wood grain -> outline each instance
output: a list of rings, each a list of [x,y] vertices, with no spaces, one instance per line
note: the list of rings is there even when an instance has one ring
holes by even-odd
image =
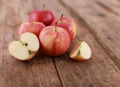
[[[66,54],[56,58],[54,58],[56,68],[58,71],[59,77],[60,75],[60,80],[62,81],[63,87],[108,87],[110,86],[117,87],[117,85],[120,85],[119,82],[120,81],[119,76],[120,78],[119,72],[119,68],[117,67],[116,66],[110,58],[110,57],[100,46],[91,34],[87,29],[87,27],[84,27],[83,23],[78,20],[76,20],[78,26],[77,33],[78,33],[76,38],[72,44],[72,45],[69,50]],[[72,47],[78,40],[85,40],[89,43],[92,48],[93,54],[91,60],[90,60],[86,62],[80,62],[74,61],[69,59],[69,53]],[[49,2],[49,4],[54,4],[53,6],[49,5],[49,8],[47,4],[47,6],[48,8],[53,10],[55,14],[56,13],[59,12],[59,14],[64,13],[65,15],[66,16],[71,17],[77,19],[77,18],[70,14],[72,14],[72,10],[69,14],[68,12],[70,12],[66,10],[69,10],[64,8],[66,7],[61,6],[61,3],[59,3],[55,0],[52,1],[54,2]],[[35,2],[36,9],[40,9],[42,4],[40,4],[36,3],[40,0],[37,0],[37,2]],[[47,0],[43,0],[45,1],[41,1],[41,3],[48,3]]]
[[[90,0],[92,1],[86,0],[79,0],[79,2],[75,2],[74,4],[76,5],[72,5],[72,2],[69,0],[64,0],[66,1],[60,0],[63,1],[64,6],[65,6],[73,11],[74,11],[74,12],[80,19],[84,20],[84,24],[87,25],[89,30],[94,36],[99,43],[104,49],[111,57],[111,58],[120,69],[120,50],[119,52],[120,43],[118,42],[120,39],[118,36],[120,35],[120,31],[119,30],[120,26],[119,17],[118,17],[114,15],[109,13],[108,15],[108,11],[105,10],[98,5],[96,4],[95,0]]]
[[[10,0],[12,1],[4,0],[0,0],[0,55],[0,87],[116,87],[120,86],[120,63],[119,59],[120,53],[119,47],[120,43],[117,41],[120,41],[119,35],[120,30],[118,29],[120,28],[119,21],[118,13],[112,9],[113,10],[107,10],[98,3],[97,0],[77,0],[76,2],[71,0],[58,0],[60,1],[54,0],[51,1],[47,0]],[[21,23],[28,20],[28,18],[29,12],[35,9],[42,9],[43,4],[47,5],[46,6],[46,9],[52,10],[56,17],[58,18],[63,12],[64,16],[74,18],[78,26],[77,31],[77,35],[76,39],[72,42],[70,47],[69,49],[65,54],[58,57],[51,58],[44,55],[40,52],[35,56],[33,60],[26,62],[22,62],[15,59],[11,56],[10,55],[8,51],[8,45],[12,40],[16,40],[18,39],[16,31],[17,32],[19,27]],[[75,43],[80,40],[86,40],[92,49],[92,58],[89,60],[85,62],[80,62],[72,60],[69,57],[69,53]],[[109,2],[110,4],[112,0]]]
[[[26,62],[22,62],[15,59],[11,56],[10,55],[8,51],[8,44],[13,40],[17,40],[18,38],[18,29],[22,21],[27,21],[28,13],[33,8],[32,1],[28,0],[23,1],[19,0],[11,0],[9,4],[8,4],[6,0],[2,0],[4,1],[3,5],[5,8],[9,8],[10,9],[6,9],[6,17],[2,20],[5,20],[5,24],[4,22],[3,27],[1,25],[0,28],[0,48],[0,83],[0,87],[61,87],[61,85],[58,77],[57,74],[56,70],[51,58],[44,56],[40,53],[34,57],[34,59],[30,61]]]
[[[119,16],[120,14],[120,10],[119,12],[120,8],[120,1],[118,0],[96,0],[97,4],[98,4],[102,7],[108,9],[110,9],[108,10],[117,16]]]

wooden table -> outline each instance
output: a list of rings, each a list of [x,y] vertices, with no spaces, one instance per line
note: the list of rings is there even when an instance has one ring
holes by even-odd
[[[0,87],[120,87],[120,0],[0,0]],[[58,17],[63,13],[65,17],[66,16],[69,17],[74,18],[78,26],[77,31],[77,36],[73,42],[72,43],[69,49],[64,55],[57,57],[51,58],[44,55],[40,53],[34,57],[31,61],[26,62],[22,62],[15,59],[9,54],[8,49],[8,45],[12,40],[16,40],[18,37],[17,31],[21,23],[22,23],[29,20],[28,19],[29,12],[35,9],[42,9],[43,4],[47,5],[46,6],[46,9],[52,10],[57,18]],[[92,49],[92,58],[86,62],[82,62],[74,61],[69,58],[69,53],[74,44],[80,40],[84,40],[88,42]]]

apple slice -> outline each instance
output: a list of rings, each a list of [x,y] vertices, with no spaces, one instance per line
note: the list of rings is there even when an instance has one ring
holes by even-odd
[[[91,50],[88,44],[84,41],[80,41],[77,43],[76,44],[73,48],[70,54],[70,58],[77,60],[84,61],[90,59],[91,55]]]
[[[33,58],[33,55],[34,57],[37,52],[38,52],[39,48],[40,44],[39,46],[39,41],[37,37],[37,36],[32,33],[27,32],[23,34],[22,34],[19,41],[13,41],[10,43],[8,48],[11,55],[17,59],[25,61],[25,60],[29,60]]]

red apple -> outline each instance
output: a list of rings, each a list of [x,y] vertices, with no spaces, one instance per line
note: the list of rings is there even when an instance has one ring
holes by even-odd
[[[60,27],[61,27],[67,30],[71,38],[71,41],[75,38],[76,34],[76,24],[74,20],[70,18],[65,17],[64,18],[62,14],[61,18],[55,19],[52,24],[53,25]],[[57,25],[56,23],[57,21]]]
[[[35,10],[31,12],[29,18],[30,23],[32,21],[34,21],[41,22],[47,26],[52,24],[51,23],[54,21],[54,15],[51,11],[47,10]]]
[[[64,29],[60,27],[52,26],[47,26],[49,27],[45,27],[41,32],[39,36],[40,41],[42,49],[44,52],[45,53],[49,56],[57,56],[61,55],[65,53],[69,47],[70,43],[70,38],[68,32]]]
[[[22,23],[20,27],[18,33],[20,37],[23,33],[28,32],[34,33],[38,38],[39,36],[39,34],[41,31],[45,26],[43,23],[37,22],[30,22],[32,23],[28,22],[23,22],[25,23]]]

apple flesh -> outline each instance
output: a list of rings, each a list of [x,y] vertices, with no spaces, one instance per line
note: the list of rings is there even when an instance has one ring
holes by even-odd
[[[68,32],[64,29],[60,27],[52,26],[47,26],[49,27],[45,27],[41,32],[39,36],[40,41],[42,50],[45,51],[43,52],[49,56],[57,56],[61,55],[65,53],[69,47],[70,43],[70,38]]]
[[[41,22],[47,26],[51,25],[51,24],[54,20],[55,19],[54,15],[51,11],[47,10],[35,10],[31,12],[29,17],[29,21],[32,22],[32,21]]]
[[[67,30],[71,38],[71,42],[76,36],[76,24],[74,20],[70,18],[64,17],[60,17],[62,18],[55,19],[52,24],[52,25],[56,26],[61,27]]]
[[[38,51],[39,49],[40,44],[39,46],[39,41],[37,37],[37,36],[32,33],[27,32],[27,33],[22,34],[19,41],[13,41],[10,43],[8,48],[11,55],[14,57],[19,60],[23,60],[23,61],[32,59]]]
[[[45,26],[43,23],[37,22],[30,22],[32,23],[28,22],[23,22],[25,23],[22,23],[20,27],[18,33],[20,37],[23,33],[28,32],[34,33],[38,38],[41,31]]]
[[[70,58],[77,60],[84,61],[90,59],[91,55],[91,50],[88,44],[84,41],[79,41],[73,48],[70,54]]]

